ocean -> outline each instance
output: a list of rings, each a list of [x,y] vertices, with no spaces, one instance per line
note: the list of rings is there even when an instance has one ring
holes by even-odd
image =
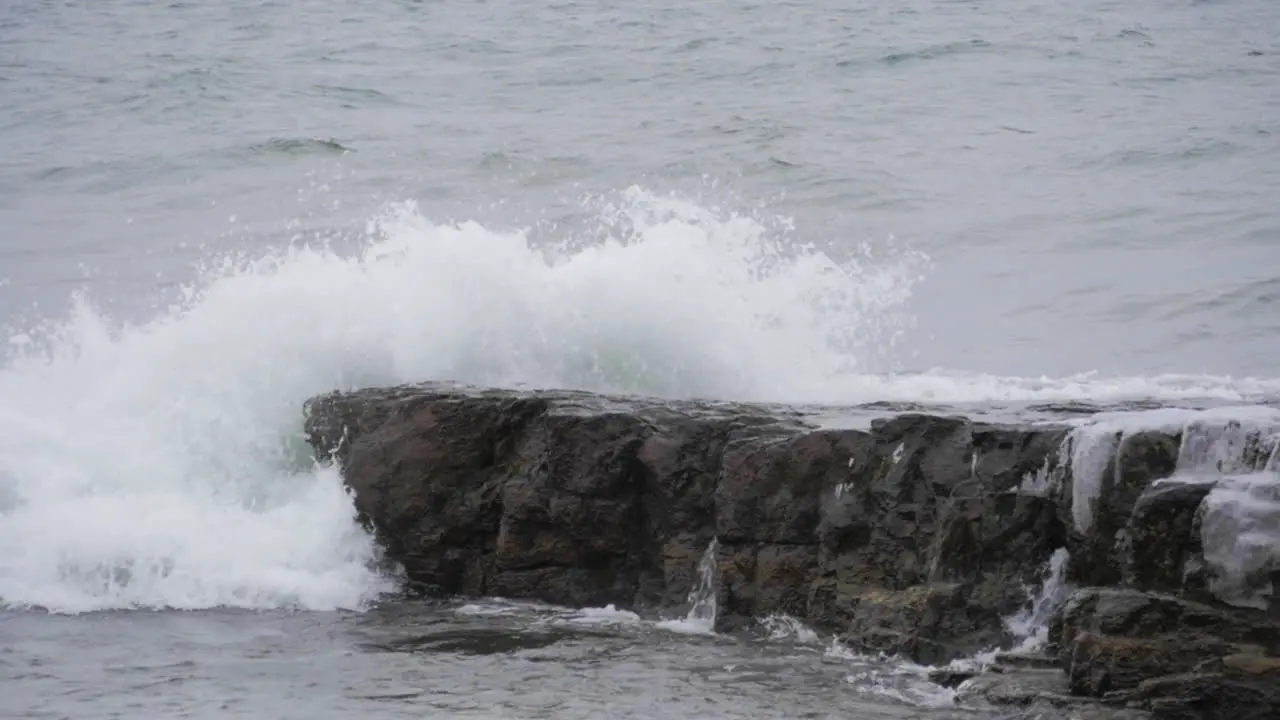
[[[1270,0],[913,0],[909,2],[567,2],[30,0],[0,6],[0,685],[2,718],[337,718],[994,717],[901,662],[861,656],[787,618],[763,619],[758,633],[729,637],[615,608],[552,608],[500,599],[415,601],[373,566],[377,546],[357,522],[337,471],[315,463],[302,435],[302,402],[327,390],[423,380],[833,406],[884,401],[989,410],[1048,405],[1280,405],[1280,5]]]

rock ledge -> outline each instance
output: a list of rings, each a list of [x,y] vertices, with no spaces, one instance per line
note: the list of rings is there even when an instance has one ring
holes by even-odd
[[[1206,498],[1222,479],[1164,483],[1184,464],[1189,429],[1177,427],[1095,434],[1089,447],[1068,423],[1004,424],[942,414],[884,413],[859,430],[823,428],[797,409],[726,403],[674,402],[570,392],[482,391],[438,383],[327,394],[307,402],[306,433],[318,457],[339,463],[361,517],[414,588],[430,593],[534,599],[573,606],[613,604],[641,612],[682,612],[697,581],[699,560],[715,538],[717,629],[728,632],[767,615],[783,613],[838,636],[851,647],[936,665],[1017,641],[1006,620],[1030,608],[1056,550],[1069,551],[1065,581],[1078,589],[1053,621],[1049,650],[1065,672],[1071,694],[1171,717],[1280,717],[1275,658],[1280,651],[1276,571],[1263,554],[1243,581],[1254,608],[1226,606],[1211,591],[1220,582],[1199,539],[1218,516],[1206,515]],[[1242,446],[1235,471],[1261,473],[1266,486],[1279,452],[1256,432]],[[1021,659],[1022,671],[1045,673],[1043,661]],[[1083,476],[1082,456],[1096,467]]]

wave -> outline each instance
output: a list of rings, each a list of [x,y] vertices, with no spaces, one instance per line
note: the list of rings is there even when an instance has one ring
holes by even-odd
[[[248,150],[253,153],[264,154],[300,154],[317,153],[342,154],[356,151],[332,138],[304,137],[274,137],[264,142],[254,144],[249,146]]]
[[[1280,381],[1198,377],[1014,379],[944,372],[895,374],[894,344],[912,327],[906,304],[929,259],[904,247],[840,262],[812,247],[795,246],[772,224],[632,188],[593,207],[598,221],[590,234],[539,247],[526,232],[498,232],[475,222],[436,224],[410,204],[392,205],[372,221],[356,252],[298,246],[256,258],[229,257],[210,264],[179,300],[138,324],[116,321],[78,295],[68,316],[10,331],[0,385],[0,603],[65,613],[119,608],[290,607],[313,609],[361,608],[394,586],[377,568],[376,544],[355,522],[352,504],[335,470],[315,465],[301,434],[301,405],[309,396],[334,389],[435,379],[484,385],[560,387],[662,396],[829,403],[886,401],[1066,400],[1133,396],[1245,398],[1280,391]]]

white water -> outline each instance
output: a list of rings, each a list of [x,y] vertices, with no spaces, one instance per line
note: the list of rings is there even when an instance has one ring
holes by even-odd
[[[688,599],[690,606],[685,618],[657,622],[659,628],[675,632],[689,634],[714,634],[718,610],[717,591],[718,585],[718,538],[713,538],[701,557],[698,567],[698,581],[690,592]]]
[[[980,651],[969,657],[955,659],[946,665],[947,669],[978,673],[984,671],[995,663],[1000,653],[1034,653],[1044,646],[1048,638],[1049,623],[1053,614],[1069,596],[1072,587],[1066,582],[1066,566],[1070,556],[1067,548],[1058,548],[1051,556],[1044,570],[1044,576],[1038,588],[1026,588],[1030,598],[1030,605],[1004,620],[1005,628],[1015,640],[1015,645],[1006,649],[995,647]],[[931,668],[918,668],[923,675]]]
[[[1065,576],[1066,566],[1070,556],[1067,548],[1059,548],[1051,556],[1046,569],[1046,576],[1033,598],[1030,606],[1006,621],[1006,628],[1020,641],[1011,651],[1022,653],[1032,652],[1040,649],[1047,642],[1049,622],[1053,614],[1067,598],[1071,588],[1066,582]]]
[[[931,682],[926,678],[932,668],[894,657],[863,654],[851,650],[841,643],[838,638],[833,637],[824,651],[824,657],[849,663],[851,667],[844,679],[846,683],[854,685],[881,696],[916,706],[941,708],[952,705],[957,694],[955,690]]]
[[[952,706],[965,684],[953,689],[941,686],[928,679],[933,667],[920,665],[899,656],[871,655],[851,651],[834,636],[825,651],[826,657],[851,663],[855,667],[845,679],[877,694],[919,706],[934,707]],[[982,673],[996,662],[1002,652],[1032,653],[1042,648],[1047,640],[1049,619],[1068,596],[1071,588],[1066,582],[1065,569],[1070,556],[1066,548],[1059,548],[1051,556],[1044,569],[1044,576],[1038,588],[1026,588],[1031,595],[1029,606],[1004,620],[1005,627],[1017,642],[1009,649],[993,647],[950,662],[943,668],[965,672]],[[788,618],[771,619],[763,624],[778,637],[786,637],[793,621]],[[796,633],[801,642],[809,642],[813,640]],[[799,625],[800,631],[812,634],[810,630]]]
[[[1205,421],[1189,423],[1185,429],[1179,455],[1179,471],[1172,481],[1195,480],[1208,477],[1217,483],[1204,501],[1201,512],[1201,539],[1206,561],[1212,570],[1209,587],[1217,596],[1231,603],[1265,609],[1276,590],[1267,576],[1259,574],[1280,569],[1280,411],[1251,416],[1244,422]]]
[[[760,619],[759,623],[762,629],[767,633],[770,640],[779,640],[792,639],[799,644],[816,644],[821,641],[818,633],[793,616],[782,614],[772,614]]]
[[[1263,609],[1268,607],[1267,598],[1277,595],[1271,579],[1256,573],[1280,570],[1280,474],[1273,472],[1224,477],[1205,499],[1201,521],[1202,542],[1206,562],[1216,571],[1210,578],[1210,589],[1218,596],[1235,604]]]
[[[390,586],[369,567],[376,548],[352,520],[352,507],[335,472],[314,467],[300,433],[302,401],[330,389],[433,379],[451,379],[485,385],[541,385],[674,396],[825,402],[1113,399],[1131,396],[1244,398],[1280,391],[1280,381],[1202,377],[1029,379],[937,372],[894,376],[893,344],[911,322],[903,307],[926,259],[904,248],[886,258],[838,264],[813,248],[789,251],[781,222],[764,223],[632,189],[598,208],[598,236],[565,238],[561,247],[533,248],[524,235],[493,232],[476,223],[435,225],[408,206],[392,206],[372,223],[357,255],[304,246],[249,261],[233,259],[206,270],[201,282],[143,324],[118,323],[81,297],[68,317],[38,326],[11,329],[0,382],[0,595],[5,604],[70,612],[121,607],[358,607]]]

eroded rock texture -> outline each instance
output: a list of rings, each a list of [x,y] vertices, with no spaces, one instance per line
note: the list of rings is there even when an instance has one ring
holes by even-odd
[[[772,613],[787,613],[823,628],[844,632],[858,647],[902,653],[932,663],[999,643],[1005,633],[1001,620],[1026,602],[1026,586],[1037,584],[1048,557],[1066,542],[1066,531],[1052,499],[1019,491],[1025,475],[1053,463],[1065,429],[994,426],[951,416],[902,415],[874,422],[868,430],[817,430],[792,412],[746,406],[624,400],[572,393],[479,392],[424,386],[327,395],[308,404],[308,432],[314,448],[340,462],[359,511],[415,585],[445,594],[500,595],[574,605],[613,603],[638,609],[679,608],[696,581],[697,562],[713,537],[719,540],[718,624],[723,631]]]
[[[919,662],[941,663],[1010,641],[1004,620],[1027,605],[1056,549],[1070,550],[1066,581],[1077,589],[1052,622],[1048,660],[1032,664],[1040,684],[1061,667],[1062,693],[1016,689],[1018,668],[971,685],[1006,703],[1039,696],[1057,704],[1068,693],[1162,717],[1274,717],[1280,616],[1274,597],[1280,576],[1253,533],[1247,589],[1255,593],[1251,609],[1224,604],[1211,587],[1222,579],[1201,543],[1203,523],[1224,521],[1205,512],[1218,479],[1174,478],[1192,444],[1181,430],[1145,430],[1093,436],[1090,448],[1065,425],[1002,425],[943,415],[883,413],[865,429],[823,429],[788,408],[617,398],[570,392],[477,391],[436,384],[329,394],[308,402],[306,431],[317,454],[340,464],[358,511],[414,586],[429,593],[503,596],[579,606],[612,603],[639,611],[680,612],[698,578],[697,563],[715,538],[717,628],[725,632],[772,613],[786,613],[841,637],[854,649],[901,654]],[[1264,491],[1277,454],[1255,432],[1237,470],[1260,473]]]

